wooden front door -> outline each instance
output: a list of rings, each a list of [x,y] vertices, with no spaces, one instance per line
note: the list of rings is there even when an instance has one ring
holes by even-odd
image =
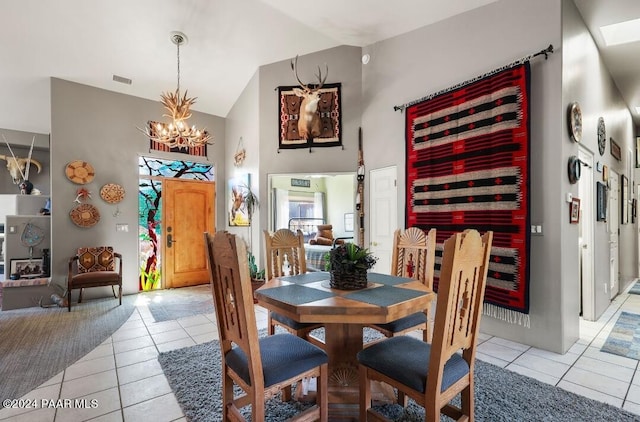
[[[203,232],[215,233],[214,205],[215,201],[215,182],[173,179],[164,179],[162,191],[163,239],[162,243],[163,279],[165,288],[184,287],[208,283],[209,278]]]

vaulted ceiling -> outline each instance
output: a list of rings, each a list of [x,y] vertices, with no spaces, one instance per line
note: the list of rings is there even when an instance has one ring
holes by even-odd
[[[4,17],[0,30],[0,77],[0,127],[42,133],[50,133],[50,107],[49,78],[54,77],[157,101],[161,92],[175,90],[177,83],[177,48],[170,40],[171,31],[182,31],[188,36],[188,44],[180,48],[180,88],[199,98],[193,109],[220,116],[225,116],[259,66],[339,45],[365,46],[498,0],[471,0],[461,1],[439,0],[326,0],[320,3],[296,0],[115,0],[108,1],[86,0],[7,0],[0,5],[0,15]],[[625,98],[640,104],[640,43],[631,46],[604,50],[603,54]],[[607,0],[575,0],[590,27],[624,17],[640,17],[640,3],[636,0],[616,0],[614,8]],[[133,80],[130,85],[114,81],[114,75]]]
[[[382,0],[326,0],[321,3],[289,0],[116,0],[107,1],[87,0],[8,0],[0,6],[3,23],[0,27],[1,74],[0,127],[46,133],[50,131],[49,76],[158,101],[162,92],[175,90],[177,83],[177,51],[170,39],[171,31],[183,31],[190,41],[180,51],[180,88],[199,98],[193,109],[220,116],[225,116],[259,66],[343,44],[367,45],[496,0],[471,0],[460,2],[445,0],[404,0],[393,2]],[[113,81],[113,75],[131,79],[131,86]]]

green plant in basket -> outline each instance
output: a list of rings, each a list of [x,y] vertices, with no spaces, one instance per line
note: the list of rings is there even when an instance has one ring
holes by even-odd
[[[360,247],[353,243],[344,243],[346,244],[336,246],[327,254],[329,259],[325,255],[325,261],[328,262],[328,271],[337,266],[341,267],[354,268],[369,269],[373,267],[377,261],[377,260],[368,249]]]
[[[330,280],[331,287],[342,289],[357,289],[366,287],[367,283],[366,278],[366,274],[367,270],[373,267],[377,260],[368,249],[360,247],[352,243],[346,243],[333,248],[325,257],[325,269],[330,272],[331,277]]]

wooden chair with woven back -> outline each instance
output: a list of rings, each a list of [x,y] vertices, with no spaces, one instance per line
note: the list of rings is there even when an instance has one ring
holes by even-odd
[[[265,413],[265,400],[272,397],[278,392],[307,377],[317,377],[316,405],[300,413],[290,420],[296,421],[327,420],[328,414],[327,384],[328,380],[328,356],[322,349],[290,333],[283,333],[259,338],[254,308],[245,244],[243,240],[226,232],[218,232],[214,235],[204,234],[222,355],[223,386],[222,391],[222,420],[246,421],[239,409],[250,404],[252,421],[263,421],[267,419]],[[234,396],[234,386],[241,387],[243,394]]]
[[[482,236],[475,230],[467,230],[463,233],[456,233],[445,241],[438,291],[433,338],[432,344],[407,336],[401,336],[385,339],[362,350],[358,355],[360,378],[360,420],[387,420],[371,408],[371,380],[385,382],[398,390],[398,403],[406,405],[407,396],[415,400],[417,404],[425,408],[425,422],[439,422],[441,413],[457,420],[474,421],[474,378],[475,356],[493,232],[487,232]],[[450,404],[451,400],[460,393],[461,407]]]
[[[102,246],[100,247],[86,247],[78,248],[76,254],[68,260],[67,294],[68,310],[71,311],[71,294],[73,289],[80,289],[78,304],[82,302],[83,289],[92,287],[111,286],[114,297],[119,299],[119,305],[122,305],[122,255],[114,251],[112,246]],[[116,295],[115,286],[118,286],[118,295]],[[118,269],[116,269],[116,260]]]
[[[414,227],[403,230],[395,230],[394,237],[391,270],[392,275],[411,278],[419,280],[433,291],[433,282],[435,261],[436,229],[432,229],[425,233],[422,229]],[[429,318],[431,303],[425,310],[385,324],[374,324],[369,326],[388,337],[392,337],[419,329],[423,330],[423,340],[430,343],[432,335],[431,324]]]
[[[301,229],[295,233],[288,229],[280,229],[275,232],[270,232],[264,229],[265,245],[265,253],[266,261],[265,276],[267,281],[275,277],[303,274],[307,272],[304,244],[304,237]],[[299,337],[307,339],[317,345],[322,347],[323,343],[316,338],[310,335],[311,330],[322,327],[322,324],[300,323],[280,314],[269,311],[268,318],[268,331],[270,335],[275,334],[275,326],[280,326]],[[289,273],[285,275],[285,268],[287,262]]]

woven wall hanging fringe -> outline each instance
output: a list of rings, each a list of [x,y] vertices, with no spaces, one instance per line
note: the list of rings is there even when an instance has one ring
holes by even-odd
[[[450,91],[457,89],[502,71],[527,62],[537,56],[544,55],[546,61],[549,54],[555,52],[552,43],[547,48],[514,61],[508,64],[479,76],[473,78],[450,87],[428,95],[419,99],[410,102],[402,105],[397,105],[393,107],[395,111],[400,111],[402,112],[408,107],[424,101],[432,99],[437,96]]]

